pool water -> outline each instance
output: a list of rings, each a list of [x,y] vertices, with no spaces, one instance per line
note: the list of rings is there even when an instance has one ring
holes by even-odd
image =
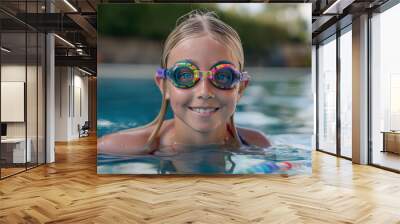
[[[311,77],[309,70],[254,68],[248,68],[248,72],[252,75],[252,79],[237,106],[234,119],[237,126],[259,130],[266,134],[273,146],[266,149],[257,149],[225,150],[210,148],[199,150],[191,150],[175,155],[154,156],[150,155],[134,156],[129,157],[103,154],[98,154],[98,173],[105,174],[134,174],[191,173],[204,174],[221,173],[240,174],[277,173],[294,174],[311,172],[311,142],[313,130],[314,107],[311,89]],[[154,81],[148,74],[154,74],[157,65],[143,66],[111,65],[100,64],[98,82],[98,122],[97,133],[98,137],[121,130],[138,127],[149,123],[157,116],[161,103],[161,94]],[[165,119],[174,118],[169,108]]]
[[[238,150],[232,150],[213,148],[193,149],[174,154],[143,155],[131,156],[121,156],[106,154],[98,154],[98,166],[97,170],[98,174],[285,174],[289,175],[300,174],[311,174],[311,151],[309,150],[282,145],[265,148],[253,147],[243,147]]]

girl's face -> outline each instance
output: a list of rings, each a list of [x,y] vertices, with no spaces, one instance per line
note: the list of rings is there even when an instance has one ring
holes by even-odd
[[[206,79],[201,79],[194,87],[187,89],[182,89],[175,87],[169,80],[167,83],[166,97],[170,99],[171,107],[174,113],[176,121],[181,123],[199,132],[205,133],[225,127],[231,116],[234,112],[238,101],[241,95],[238,84],[233,90],[222,90],[215,87]],[[169,55],[167,67],[172,67],[177,61],[190,60],[202,71],[209,70],[215,63],[223,60],[232,62],[237,69],[239,69],[239,63],[234,58],[230,49],[225,45],[221,44],[208,35],[197,37],[189,38],[183,41],[173,48]]]

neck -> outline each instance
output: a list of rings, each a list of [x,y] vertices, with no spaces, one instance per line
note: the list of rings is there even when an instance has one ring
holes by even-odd
[[[174,134],[173,139],[175,144],[179,144],[194,145],[198,146],[203,145],[218,144],[222,145],[228,143],[230,139],[230,134],[227,129],[227,125],[225,124],[222,125],[209,132],[201,132],[194,129],[183,122],[176,119],[174,119]]]

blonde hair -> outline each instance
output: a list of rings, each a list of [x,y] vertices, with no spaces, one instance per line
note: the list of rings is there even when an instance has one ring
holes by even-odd
[[[173,31],[169,35],[166,40],[164,46],[161,59],[161,67],[167,68],[167,63],[170,52],[181,42],[189,38],[198,37],[205,35],[209,35],[217,41],[228,46],[231,50],[232,55],[239,63],[239,69],[242,70],[244,63],[244,55],[241,41],[237,32],[230,26],[220,20],[215,12],[204,10],[194,10],[179,18]],[[169,103],[169,99],[166,98],[164,93],[166,89],[166,82],[164,78],[161,82],[162,99],[162,103],[160,111],[157,117],[149,124],[146,126],[156,125],[147,141],[146,147],[149,153],[153,151],[152,146],[155,139],[156,139],[163,122]],[[240,140],[236,128],[234,124],[233,115],[232,115],[229,122],[231,131],[235,140],[235,144],[239,146],[240,144]]]

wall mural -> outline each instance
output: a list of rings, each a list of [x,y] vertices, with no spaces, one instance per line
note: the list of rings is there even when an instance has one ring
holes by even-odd
[[[100,4],[98,10],[98,155],[98,174],[311,174],[311,145],[314,111],[311,83],[311,4],[215,3],[211,4]]]

